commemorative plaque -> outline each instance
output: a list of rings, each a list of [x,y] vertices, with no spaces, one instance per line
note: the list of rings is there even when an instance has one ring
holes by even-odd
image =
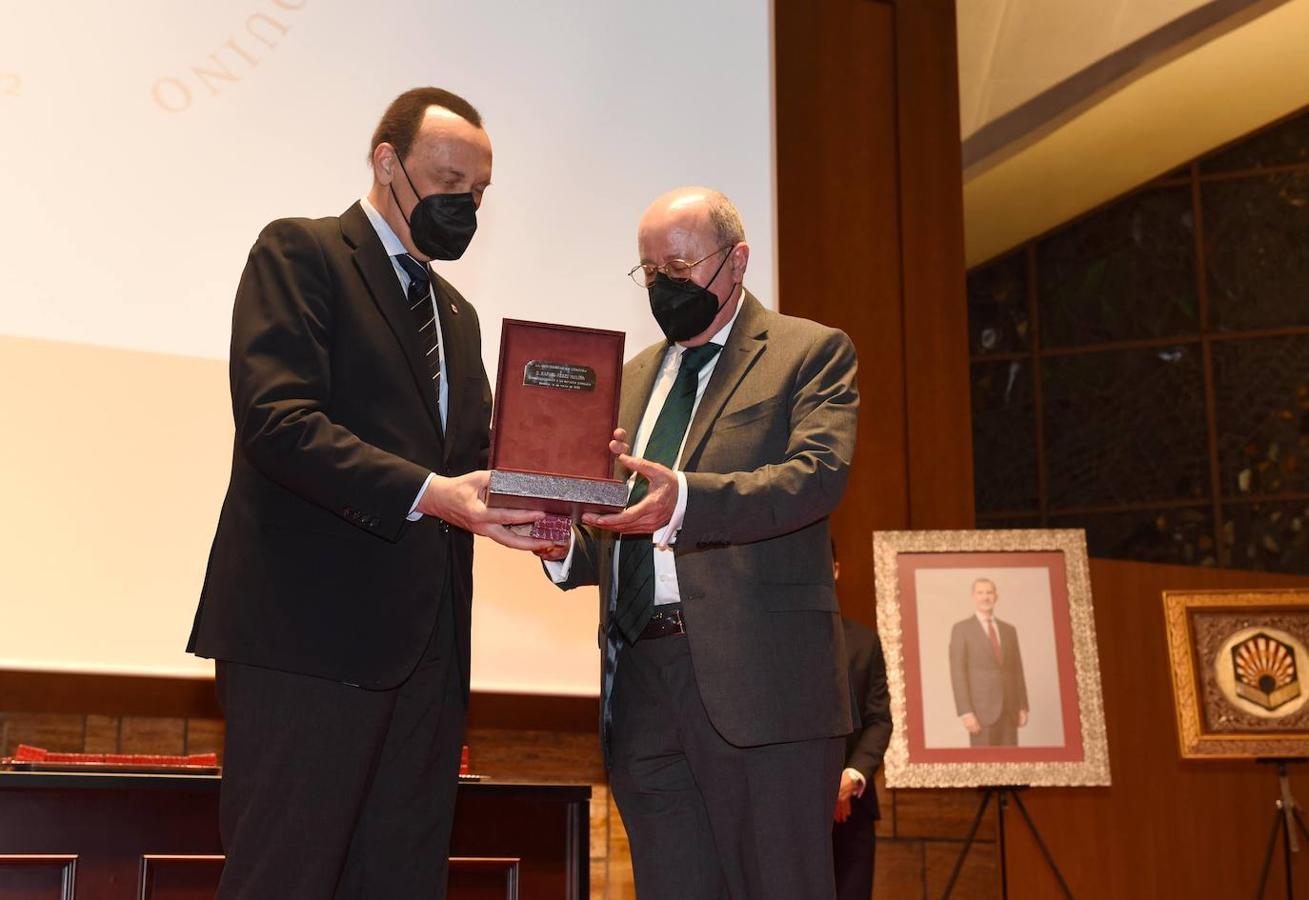
[[[585,512],[611,513],[619,511],[627,504],[627,483],[612,477],[614,459],[607,446],[617,425],[625,336],[623,332],[505,319],[502,326],[490,459],[489,506],[544,510],[551,515],[534,526],[534,536],[566,541],[569,526]]]

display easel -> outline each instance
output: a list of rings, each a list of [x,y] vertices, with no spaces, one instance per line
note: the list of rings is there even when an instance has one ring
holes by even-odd
[[[1301,816],[1299,806],[1291,792],[1288,774],[1288,764],[1306,761],[1302,759],[1257,759],[1257,763],[1277,766],[1280,793],[1275,801],[1274,815],[1255,900],[1263,900],[1279,835],[1282,837],[1285,896],[1288,900],[1293,900],[1293,854],[1299,854],[1297,831],[1309,842],[1309,833]]]
[[[1017,807],[1045,861],[1058,882],[1064,896],[1069,900],[1073,900],[1072,894],[1025,806],[1019,794],[1029,786],[988,786],[980,789],[981,797],[978,810],[943,893],[942,900],[949,900],[962,869],[966,857],[974,842],[983,817],[992,797],[996,798],[998,827],[997,837],[1001,880],[1001,900],[1008,900],[1006,849],[1005,814],[1010,798]]]

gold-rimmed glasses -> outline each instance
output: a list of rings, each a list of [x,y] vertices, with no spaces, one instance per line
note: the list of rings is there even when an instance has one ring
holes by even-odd
[[[649,288],[654,282],[656,275],[661,272],[673,281],[684,282],[690,279],[692,270],[697,266],[725,251],[730,251],[736,245],[726,245],[693,262],[678,259],[674,259],[662,265],[656,265],[648,263],[641,263],[633,267],[627,274],[638,287]]]

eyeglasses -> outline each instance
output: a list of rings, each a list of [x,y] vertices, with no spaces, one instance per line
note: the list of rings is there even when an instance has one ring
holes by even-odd
[[[656,275],[661,272],[673,281],[684,282],[690,279],[692,270],[707,260],[723,252],[733,250],[735,245],[727,245],[716,250],[697,260],[690,262],[679,259],[674,259],[662,265],[642,263],[633,267],[627,274],[638,287],[648,288],[654,283]]]

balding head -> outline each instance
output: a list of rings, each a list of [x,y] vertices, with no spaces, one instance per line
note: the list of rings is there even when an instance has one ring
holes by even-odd
[[[640,228],[673,226],[694,230],[701,236],[708,237],[713,249],[736,244],[745,241],[745,231],[739,212],[728,197],[715,189],[697,186],[686,186],[666,193],[651,203],[642,217]]]
[[[687,346],[696,346],[706,341],[730,320],[735,311],[735,301],[748,264],[749,250],[739,212],[725,195],[711,188],[691,186],[676,189],[657,198],[642,215],[638,228],[638,248],[641,264],[663,266],[675,259],[697,264],[691,272],[691,280],[715,294],[722,307],[714,321],[704,333],[682,343]]]

